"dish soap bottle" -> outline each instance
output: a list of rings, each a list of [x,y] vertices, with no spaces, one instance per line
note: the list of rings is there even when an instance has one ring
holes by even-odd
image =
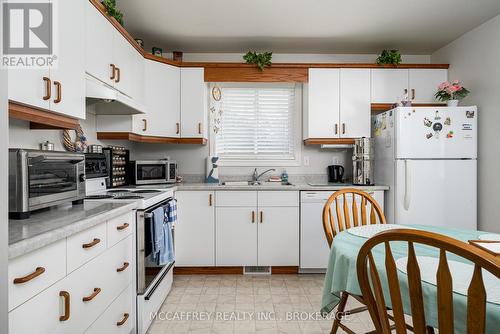
[[[286,171],[287,170],[283,170],[282,174],[281,175],[281,181],[284,183],[288,182],[288,175]]]

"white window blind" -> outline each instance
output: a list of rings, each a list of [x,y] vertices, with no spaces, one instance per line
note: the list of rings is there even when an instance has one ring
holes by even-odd
[[[295,104],[295,87],[278,88],[274,87],[252,88],[245,87],[235,88],[222,88],[220,130],[216,137],[216,152],[219,157],[230,160],[295,160],[294,116]]]

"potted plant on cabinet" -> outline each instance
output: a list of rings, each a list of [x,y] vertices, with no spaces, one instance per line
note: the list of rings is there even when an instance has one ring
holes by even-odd
[[[468,90],[457,80],[452,82],[446,81],[442,83],[438,86],[438,90],[435,95],[435,98],[440,101],[445,102],[451,107],[458,106],[459,100],[463,99],[469,94],[469,90]]]

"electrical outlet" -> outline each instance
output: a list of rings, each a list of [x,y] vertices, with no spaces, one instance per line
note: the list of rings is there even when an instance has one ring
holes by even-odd
[[[303,159],[303,165],[305,166],[309,166],[310,162],[309,158],[308,156],[304,156]]]
[[[333,157],[332,160],[332,164],[335,165],[339,165],[340,163],[340,161],[338,157]]]

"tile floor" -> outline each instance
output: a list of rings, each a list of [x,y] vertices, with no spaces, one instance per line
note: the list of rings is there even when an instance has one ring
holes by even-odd
[[[148,334],[213,333],[260,333],[264,334],[279,333],[329,333],[333,319],[323,320],[317,313],[320,308],[324,275],[310,275],[211,275],[175,276],[172,289],[150,329]],[[368,312],[350,316],[348,326],[357,333],[373,330]],[[355,300],[348,304],[350,308],[360,306]],[[341,329],[337,333],[345,333]]]

